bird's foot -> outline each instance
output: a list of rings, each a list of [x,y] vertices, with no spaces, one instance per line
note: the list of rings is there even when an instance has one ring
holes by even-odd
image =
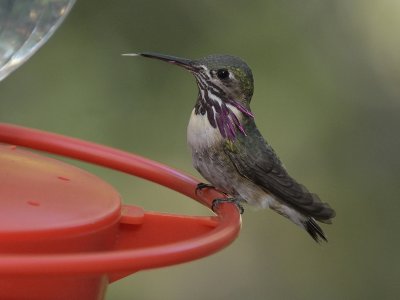
[[[215,209],[222,203],[232,203],[236,205],[239,210],[240,214],[243,214],[244,212],[244,207],[242,206],[242,202],[236,198],[216,198],[218,199],[214,199],[212,203],[211,209],[215,212]]]
[[[221,191],[214,186],[210,184],[204,183],[199,183],[196,188],[195,190],[195,194],[197,195],[199,191],[200,191],[206,188],[211,189],[213,189],[227,196],[228,194],[222,191]]]

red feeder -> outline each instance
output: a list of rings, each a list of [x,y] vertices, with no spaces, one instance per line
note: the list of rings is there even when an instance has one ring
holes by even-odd
[[[0,142],[7,143],[0,146],[0,254],[0,299],[86,299],[103,299],[107,284],[137,271],[181,263],[210,255],[231,243],[238,235],[241,221],[239,212],[234,205],[221,204],[217,216],[203,217],[185,216],[146,211],[136,206],[122,205],[119,194],[108,184],[91,174],[70,165],[19,148],[13,145],[22,146],[86,161],[144,178],[178,191],[210,207],[212,199],[222,196],[213,190],[205,191],[196,196],[194,192],[198,181],[166,166],[132,154],[106,147],[58,135],[6,124],[0,124]]]

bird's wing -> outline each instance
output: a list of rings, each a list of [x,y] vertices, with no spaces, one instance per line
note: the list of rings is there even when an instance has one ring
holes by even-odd
[[[272,148],[266,143],[256,127],[254,121],[248,121],[245,125],[245,129],[249,134],[245,136],[241,135],[234,141],[227,141],[224,147],[225,152],[241,175],[262,188],[262,189],[271,194],[284,203],[304,214],[315,218],[320,221],[329,223],[329,220],[334,217],[335,213],[326,203],[322,203],[317,195],[310,193],[307,189],[292,178],[287,172]]]

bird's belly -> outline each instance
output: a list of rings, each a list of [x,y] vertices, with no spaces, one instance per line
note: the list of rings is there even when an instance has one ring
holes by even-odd
[[[193,165],[205,179],[218,189],[223,191],[232,195],[236,195],[237,194],[234,188],[240,179],[238,175],[231,164],[228,160],[229,158],[224,155],[224,152],[215,151],[215,149],[211,150],[203,149],[203,151],[193,151],[192,154]]]

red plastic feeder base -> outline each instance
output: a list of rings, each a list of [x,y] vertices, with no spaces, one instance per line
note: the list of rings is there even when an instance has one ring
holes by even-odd
[[[169,167],[129,153],[67,137],[6,124],[0,124],[0,142],[8,144],[0,145],[0,250],[0,299],[103,299],[107,284],[140,270],[161,267],[185,262],[207,256],[229,245],[238,235],[241,222],[240,215],[235,205],[221,204],[217,216],[201,217],[148,212],[139,207],[122,205],[119,194],[110,185],[89,173],[65,163],[19,148],[21,146],[48,152],[93,163],[147,179],[175,190],[192,198],[209,207],[214,199],[222,196],[211,189],[195,196],[196,180]]]

